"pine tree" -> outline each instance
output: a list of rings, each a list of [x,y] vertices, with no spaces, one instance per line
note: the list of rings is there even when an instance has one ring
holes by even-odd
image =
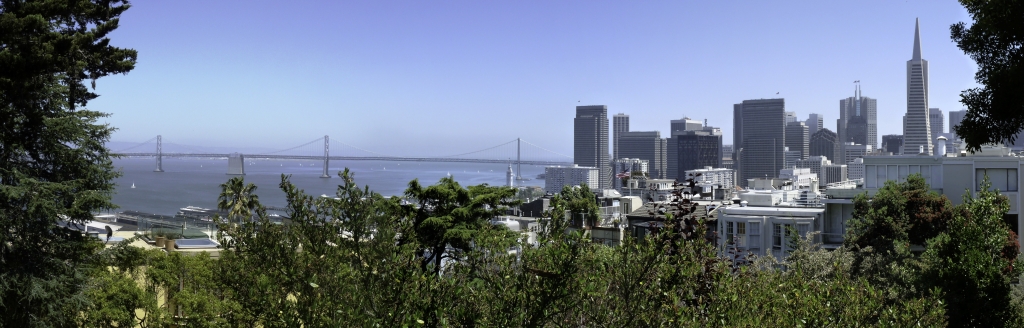
[[[96,122],[107,114],[85,109],[89,101],[98,97],[83,83],[88,79],[94,91],[97,79],[111,74],[126,73],[135,68],[136,51],[111,46],[107,35],[118,27],[118,18],[129,6],[126,1],[110,0],[0,0],[0,327],[65,326],[72,325],[87,305],[85,294],[91,257],[102,245],[78,232],[61,226],[81,226],[95,211],[114,207],[110,200],[117,174],[105,144],[114,128]]]

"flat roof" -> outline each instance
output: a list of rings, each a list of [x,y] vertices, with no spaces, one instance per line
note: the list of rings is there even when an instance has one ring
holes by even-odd
[[[718,209],[724,214],[731,215],[746,215],[755,216],[776,215],[780,214],[794,216],[815,216],[824,212],[826,210],[822,207],[761,207],[753,206],[743,207],[732,206]]]

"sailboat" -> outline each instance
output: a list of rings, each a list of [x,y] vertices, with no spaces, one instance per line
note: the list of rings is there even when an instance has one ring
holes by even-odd
[[[135,189],[136,188],[134,182],[133,182],[131,186],[132,189]]]

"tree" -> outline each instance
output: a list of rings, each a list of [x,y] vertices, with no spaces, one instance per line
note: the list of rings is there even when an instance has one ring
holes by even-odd
[[[599,207],[596,201],[596,197],[587,184],[584,183],[578,186],[572,186],[566,185],[559,194],[561,198],[565,203],[565,210],[569,211],[570,215],[567,219],[571,222],[579,222],[578,226],[585,224],[591,226],[599,219]]]
[[[228,220],[237,220],[248,219],[252,217],[254,211],[261,211],[262,206],[260,205],[259,198],[255,193],[257,186],[251,183],[244,185],[244,178],[240,177],[234,177],[225,183],[220,185],[222,191],[218,198],[218,209],[228,211]]]
[[[853,252],[852,275],[866,279],[874,285],[887,292],[890,300],[894,301],[922,295],[930,290],[920,279],[924,264],[911,249],[911,245],[921,246],[948,229],[954,208],[946,197],[930,191],[930,187],[919,174],[912,174],[903,182],[887,181],[870,200],[865,193],[854,198],[854,213],[845,237],[844,247]]]
[[[0,81],[0,232],[0,327],[69,326],[86,306],[87,262],[101,244],[76,231],[59,227],[63,221],[75,227],[90,219],[93,211],[116,207],[110,201],[114,186],[112,181],[117,175],[105,144],[113,130],[110,126],[96,122],[107,114],[85,109],[89,101],[98,96],[82,83],[88,79],[95,90],[95,80],[108,75],[127,73],[135,67],[136,51],[112,46],[107,35],[118,27],[119,18],[129,7],[125,1],[109,0],[32,1],[2,0],[0,6]]]
[[[947,229],[928,242],[928,248],[922,256],[927,264],[922,281],[941,288],[948,308],[949,321],[952,326],[981,326],[986,327],[1019,326],[1024,323],[1011,306],[1011,280],[1021,273],[1020,266],[1014,265],[1019,253],[1017,236],[1002,219],[1009,209],[1008,199],[995,191],[989,190],[991,185],[986,178],[982,184],[982,188],[973,199],[969,193],[965,195],[963,204],[957,207],[955,214]]]
[[[1013,0],[959,0],[975,22],[969,27],[962,22],[950,26],[952,41],[978,64],[975,80],[983,87],[965,90],[961,94],[961,102],[969,109],[960,125],[951,128],[966,141],[969,150],[978,150],[982,144],[996,142],[1013,142],[1015,137],[1024,127],[1024,45],[1024,2]]]
[[[412,214],[416,243],[421,246],[422,268],[436,274],[441,271],[443,258],[459,259],[461,253],[469,249],[477,231],[490,220],[501,214],[510,206],[519,203],[515,200],[516,190],[508,187],[494,187],[486,185],[471,186],[467,189],[463,188],[451,177],[444,177],[437,184],[423,188],[416,179],[410,182],[404,195],[417,201],[420,206]]]
[[[919,174],[912,174],[903,182],[887,181],[870,200],[863,194],[857,196],[854,201],[854,220],[850,222],[850,227],[845,244],[851,248],[865,248],[870,246],[879,252],[887,252],[893,250],[901,241],[923,246],[927,240],[946,230],[952,217],[952,205],[946,197],[930,191],[930,187]]]

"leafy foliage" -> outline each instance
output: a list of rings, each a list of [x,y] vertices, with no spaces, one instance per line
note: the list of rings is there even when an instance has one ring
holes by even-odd
[[[975,80],[983,87],[964,90],[961,94],[961,101],[968,109],[966,116],[958,126],[952,127],[956,134],[963,137],[969,150],[978,150],[982,144],[989,143],[1013,142],[1016,136],[1024,126],[1024,45],[1024,15],[1024,2],[1012,0],[960,0],[974,21],[969,27],[962,22],[950,26],[952,41],[978,64]]]
[[[929,241],[927,249],[923,255],[924,261],[929,264],[923,273],[923,281],[943,290],[946,302],[950,309],[950,324],[956,326],[975,326],[998,327],[1011,324],[1023,325],[1011,305],[1011,279],[1020,275],[1021,271],[1015,262],[1019,255],[1019,247],[1016,242],[1017,236],[1002,219],[1009,209],[1009,201],[997,191],[989,190],[990,184],[986,178],[979,193],[973,198],[965,196],[963,205],[959,206],[948,229]]]

